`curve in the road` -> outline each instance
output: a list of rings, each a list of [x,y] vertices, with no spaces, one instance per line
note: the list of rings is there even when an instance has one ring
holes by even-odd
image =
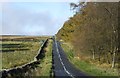
[[[62,78],[60,77],[71,78],[79,78],[84,77],[85,78],[89,78],[89,76],[77,69],[73,66],[74,65],[70,63],[65,54],[60,44],[61,43],[55,40],[57,39],[53,38],[53,64],[54,68],[53,71],[54,69],[54,74],[56,78],[60,78],[58,77]]]

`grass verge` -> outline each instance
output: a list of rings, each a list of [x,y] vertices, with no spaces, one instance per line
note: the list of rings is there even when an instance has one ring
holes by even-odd
[[[61,44],[61,45],[65,52],[70,62],[77,68],[91,76],[112,76],[110,77],[114,76],[118,76],[118,71],[115,69],[107,68],[103,68],[96,66],[98,65],[92,64],[91,63],[84,60],[82,60],[78,57],[76,57],[74,53],[75,53],[73,49],[74,48],[70,48],[72,47],[68,44]]]
[[[49,78],[53,76],[51,76],[52,72],[52,68],[51,70],[52,66],[52,40],[49,40],[48,45],[46,49],[45,56],[41,61],[37,68],[36,69],[33,73],[33,76],[39,76],[41,78],[42,77]]]

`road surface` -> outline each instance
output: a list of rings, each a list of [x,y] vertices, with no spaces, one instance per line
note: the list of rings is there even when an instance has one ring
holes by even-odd
[[[89,78],[89,76],[88,76],[84,73],[77,69],[70,63],[65,54],[61,46],[60,47],[60,42],[56,41],[55,37],[54,39],[53,37],[53,64],[54,70],[53,68],[54,72],[55,78],[62,78],[60,77],[64,78],[62,77],[67,78],[84,78],[82,77],[86,78]]]

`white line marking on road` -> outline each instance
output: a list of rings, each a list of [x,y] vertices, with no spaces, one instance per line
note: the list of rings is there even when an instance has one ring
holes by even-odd
[[[55,38],[55,43],[58,55],[59,58],[64,70],[65,70],[65,72],[73,78],[75,77],[71,74],[70,74],[69,70],[68,72],[61,58],[58,48],[57,43]]]

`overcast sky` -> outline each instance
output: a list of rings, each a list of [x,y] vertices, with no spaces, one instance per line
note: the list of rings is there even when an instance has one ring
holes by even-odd
[[[73,16],[73,12],[71,10],[70,12],[70,7],[69,3],[71,2],[5,2],[3,3],[2,4],[2,12],[0,12],[0,20],[2,24],[0,25],[2,29],[2,32],[0,32],[1,35],[52,35],[56,34],[58,30],[62,27],[65,21],[69,19],[69,17]]]

